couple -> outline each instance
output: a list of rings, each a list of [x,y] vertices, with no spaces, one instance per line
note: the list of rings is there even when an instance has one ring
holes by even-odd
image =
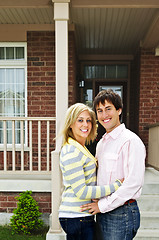
[[[105,128],[106,132],[98,143],[96,150],[96,158],[89,152],[85,146],[96,137],[96,117],[94,112],[87,106],[81,103],[74,104],[67,110],[65,124],[63,130],[63,145],[60,156],[60,165],[63,175],[64,191],[62,195],[62,200],[59,211],[59,220],[61,225],[67,236],[67,240],[93,240],[95,235],[100,237],[99,240],[131,240],[135,236],[140,224],[140,215],[136,200],[140,196],[144,178],[145,162],[145,149],[144,145],[140,139],[136,134],[125,128],[125,125],[120,123],[122,108],[122,104],[120,96],[111,90],[102,90],[95,98],[94,103],[94,107],[99,123]],[[98,232],[95,234],[95,222],[94,217],[95,213],[97,223],[99,226]],[[96,170],[98,171],[97,176],[97,187],[96,184]]]

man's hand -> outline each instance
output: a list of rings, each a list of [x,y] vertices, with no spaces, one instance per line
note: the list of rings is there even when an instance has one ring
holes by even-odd
[[[92,200],[95,202],[87,204],[81,206],[80,209],[81,207],[81,212],[88,210],[89,210],[89,214],[90,212],[93,216],[94,215],[100,212],[98,205],[98,200]]]

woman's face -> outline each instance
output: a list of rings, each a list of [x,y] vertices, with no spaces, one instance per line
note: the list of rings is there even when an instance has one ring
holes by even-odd
[[[70,127],[72,130],[75,140],[79,142],[80,144],[84,146],[85,144],[85,142],[87,138],[91,131],[92,127],[92,120],[90,115],[88,111],[86,110],[84,111],[80,114],[79,115],[76,120]]]

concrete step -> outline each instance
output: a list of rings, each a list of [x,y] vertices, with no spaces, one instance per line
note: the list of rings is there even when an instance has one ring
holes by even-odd
[[[159,240],[159,230],[155,229],[151,230],[149,229],[139,229],[139,230],[135,238],[133,239],[136,240]]]
[[[156,170],[152,168],[148,167],[145,169],[145,185],[147,183],[154,182],[158,182],[159,184],[159,171]]]
[[[145,178],[144,185],[142,191],[142,195],[155,195],[159,194],[159,171],[156,170],[152,168],[146,168],[145,174]]]
[[[140,229],[159,229],[159,212],[149,211],[147,212],[141,212],[141,224]]]
[[[158,183],[154,182],[149,182],[151,183],[146,183],[143,187],[142,191],[142,195],[158,195],[159,193],[159,183],[157,182]]]
[[[149,211],[151,212],[155,211],[153,212],[159,211],[159,195],[141,195],[139,199],[137,200],[140,211],[147,211],[145,212]]]
[[[152,168],[146,168],[145,175],[145,182],[143,188],[141,197],[138,200],[138,204],[140,209],[141,215],[141,225],[136,237],[133,239],[138,240],[159,240],[159,172]]]

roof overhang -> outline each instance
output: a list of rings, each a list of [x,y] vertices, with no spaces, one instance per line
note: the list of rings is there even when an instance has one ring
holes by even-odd
[[[80,56],[89,55],[132,55],[139,46],[150,49],[151,48],[156,49],[159,45],[159,0],[80,0],[6,0],[0,0],[0,30],[8,29],[10,26],[14,29],[20,29],[24,27],[26,31],[31,29],[34,30],[54,30],[54,21],[53,10],[54,2],[70,2],[70,19],[69,23],[70,29],[75,31],[78,52]],[[1,34],[0,41],[5,41],[5,35]]]

